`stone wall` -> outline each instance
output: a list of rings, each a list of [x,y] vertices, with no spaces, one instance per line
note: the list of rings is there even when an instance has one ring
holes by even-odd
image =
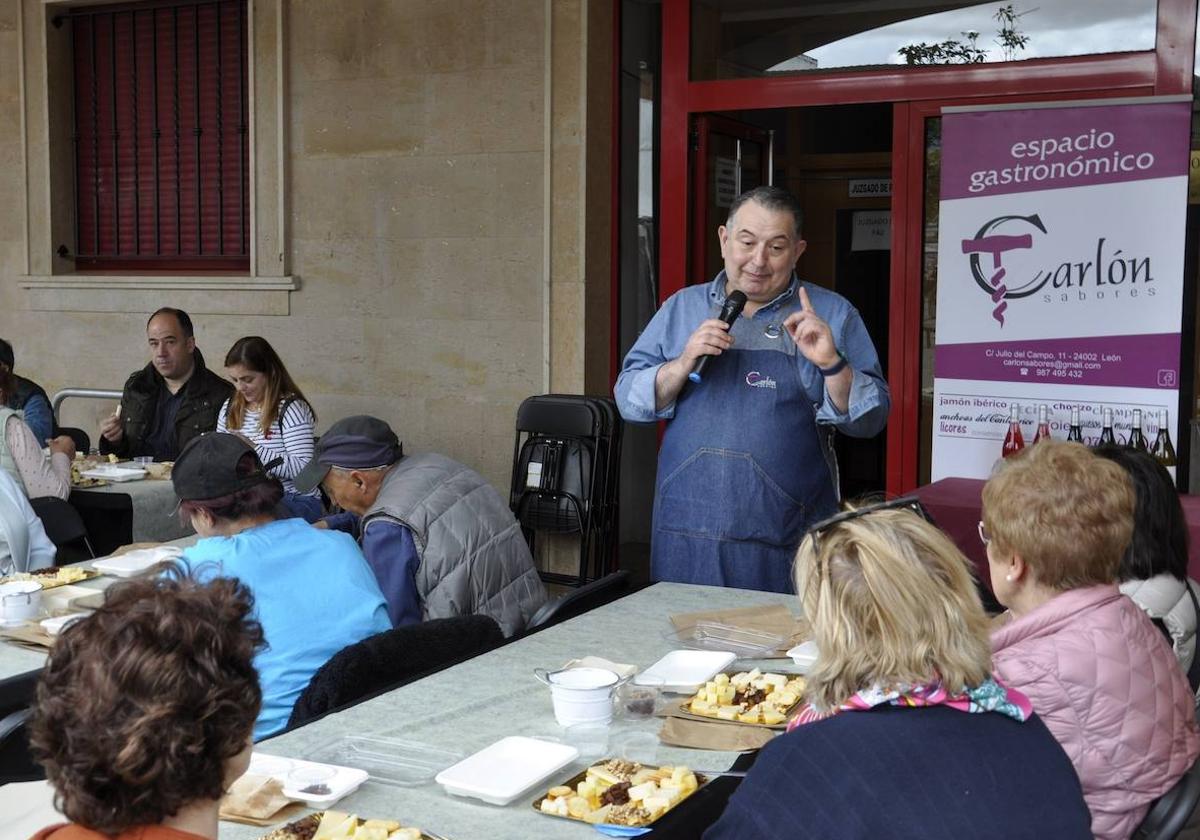
[[[144,321],[160,304],[187,307],[197,324],[197,342],[213,367],[238,336],[260,333],[272,342],[320,414],[320,429],[347,413],[372,413],[391,421],[410,451],[439,451],[473,465],[499,488],[508,488],[515,409],[524,397],[550,389],[602,393],[607,389],[612,39],[611,4],[575,0],[250,0],[254,27],[254,271],[244,287],[238,278],[79,277],[51,252],[70,231],[69,180],[48,174],[61,170],[63,73],[49,16],[62,7],[45,0],[0,0],[0,334],[16,344],[19,371],[54,391],[67,385],[119,388],[130,371],[145,364]],[[62,421],[92,429],[112,403],[67,401]]]

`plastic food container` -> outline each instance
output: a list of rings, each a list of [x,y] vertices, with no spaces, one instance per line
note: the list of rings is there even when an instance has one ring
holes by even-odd
[[[357,768],[367,772],[372,781],[402,787],[413,787],[432,782],[438,773],[462,760],[464,753],[397,738],[346,735],[321,745],[312,753],[315,760]]]
[[[145,468],[134,464],[107,464],[97,466],[91,469],[85,470],[80,473],[83,477],[114,482],[124,482],[144,479],[146,472]]]
[[[783,637],[769,633],[736,627],[714,622],[701,621],[690,627],[667,634],[666,638],[688,649],[726,651],[734,653],[740,658],[757,658],[773,653],[786,641]]]
[[[182,554],[182,549],[177,546],[164,546],[152,548],[134,550],[118,556],[102,558],[93,562],[92,567],[100,572],[118,577],[133,577],[145,571],[160,562],[176,558]]]
[[[810,640],[802,643],[788,650],[787,654],[792,658],[801,674],[807,674],[816,662],[819,655],[819,651],[815,642]]]
[[[435,779],[449,794],[475,798],[496,805],[507,805],[577,758],[579,752],[574,746],[523,736],[509,736],[498,741],[438,774]]]
[[[327,807],[355,791],[369,779],[368,772],[355,768],[331,765],[296,759],[287,759],[254,752],[247,773],[275,777],[282,783],[284,796],[317,809]]]
[[[667,654],[641,673],[645,676],[657,676],[663,679],[662,690],[666,692],[688,694],[695,693],[701,685],[732,664],[738,658],[733,652],[693,650],[675,650]]]

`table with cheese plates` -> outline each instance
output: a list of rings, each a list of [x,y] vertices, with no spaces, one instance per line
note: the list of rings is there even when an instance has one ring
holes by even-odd
[[[175,512],[178,502],[171,480],[146,478],[134,481],[116,482],[101,486],[72,489],[69,502],[80,514],[89,533],[93,547],[98,555],[107,555],[123,544],[146,542],[168,542],[193,533],[191,528],[182,524]]]
[[[549,690],[534,679],[534,667],[557,668],[572,659],[593,655],[645,669],[676,646],[664,636],[671,631],[670,614],[781,603],[798,612],[797,599],[785,594],[661,582],[563,623],[509,643],[500,648],[257,744],[255,751],[295,759],[307,759],[333,740],[346,735],[398,738],[469,755],[506,736],[517,735],[569,740],[554,719]],[[331,807],[367,818],[393,819],[437,833],[451,840],[545,840],[598,837],[593,828],[585,823],[536,813],[531,805],[535,798],[594,762],[580,758],[504,807],[449,795],[433,781],[417,787],[395,787],[369,780],[362,788]],[[718,776],[655,823],[654,838],[697,838],[721,813],[739,778]],[[719,771],[749,766],[754,754],[677,748],[659,744],[656,763]],[[223,822],[221,840],[252,840],[266,833],[265,829]],[[791,660],[738,660],[737,669],[757,666],[779,672],[795,672]],[[662,719],[633,724],[616,719],[613,735],[640,730],[657,735]],[[668,702],[683,702],[684,695],[664,695]]]
[[[8,711],[26,702],[31,696],[37,676],[46,660],[46,650],[22,645],[0,637],[0,718]],[[121,579],[107,575],[102,575],[69,585],[101,591]],[[193,544],[198,538],[195,534],[170,541],[170,544],[185,548]],[[87,569],[95,561],[85,561],[73,565]]]

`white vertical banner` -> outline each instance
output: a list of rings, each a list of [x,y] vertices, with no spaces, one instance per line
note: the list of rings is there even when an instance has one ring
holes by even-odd
[[[1065,437],[1072,407],[1080,408],[1086,443],[1098,437],[1103,409],[1113,408],[1118,439],[1128,432],[1134,408],[1143,410],[1143,432],[1152,440],[1163,408],[1174,440],[1178,401],[1183,262],[1190,136],[1190,101],[1141,101],[946,113],[943,117],[935,361],[932,480],[953,476],[986,478],[1000,455],[1011,405],[1017,402],[1027,442],[1033,437],[1039,404],[1049,407],[1053,436]]]

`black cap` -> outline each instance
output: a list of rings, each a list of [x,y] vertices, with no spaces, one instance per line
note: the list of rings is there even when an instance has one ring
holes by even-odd
[[[255,451],[244,439],[232,434],[215,432],[203,435],[189,442],[177,458],[172,469],[172,481],[176,495],[181,501],[213,499],[229,495],[271,480]],[[250,473],[238,476],[237,465],[247,453],[254,457],[254,467]]]
[[[403,457],[402,445],[388,424],[378,418],[358,414],[335,422],[319,439],[313,459],[293,480],[298,492],[307,493],[321,483],[331,467],[351,469],[366,469],[392,465]]]

